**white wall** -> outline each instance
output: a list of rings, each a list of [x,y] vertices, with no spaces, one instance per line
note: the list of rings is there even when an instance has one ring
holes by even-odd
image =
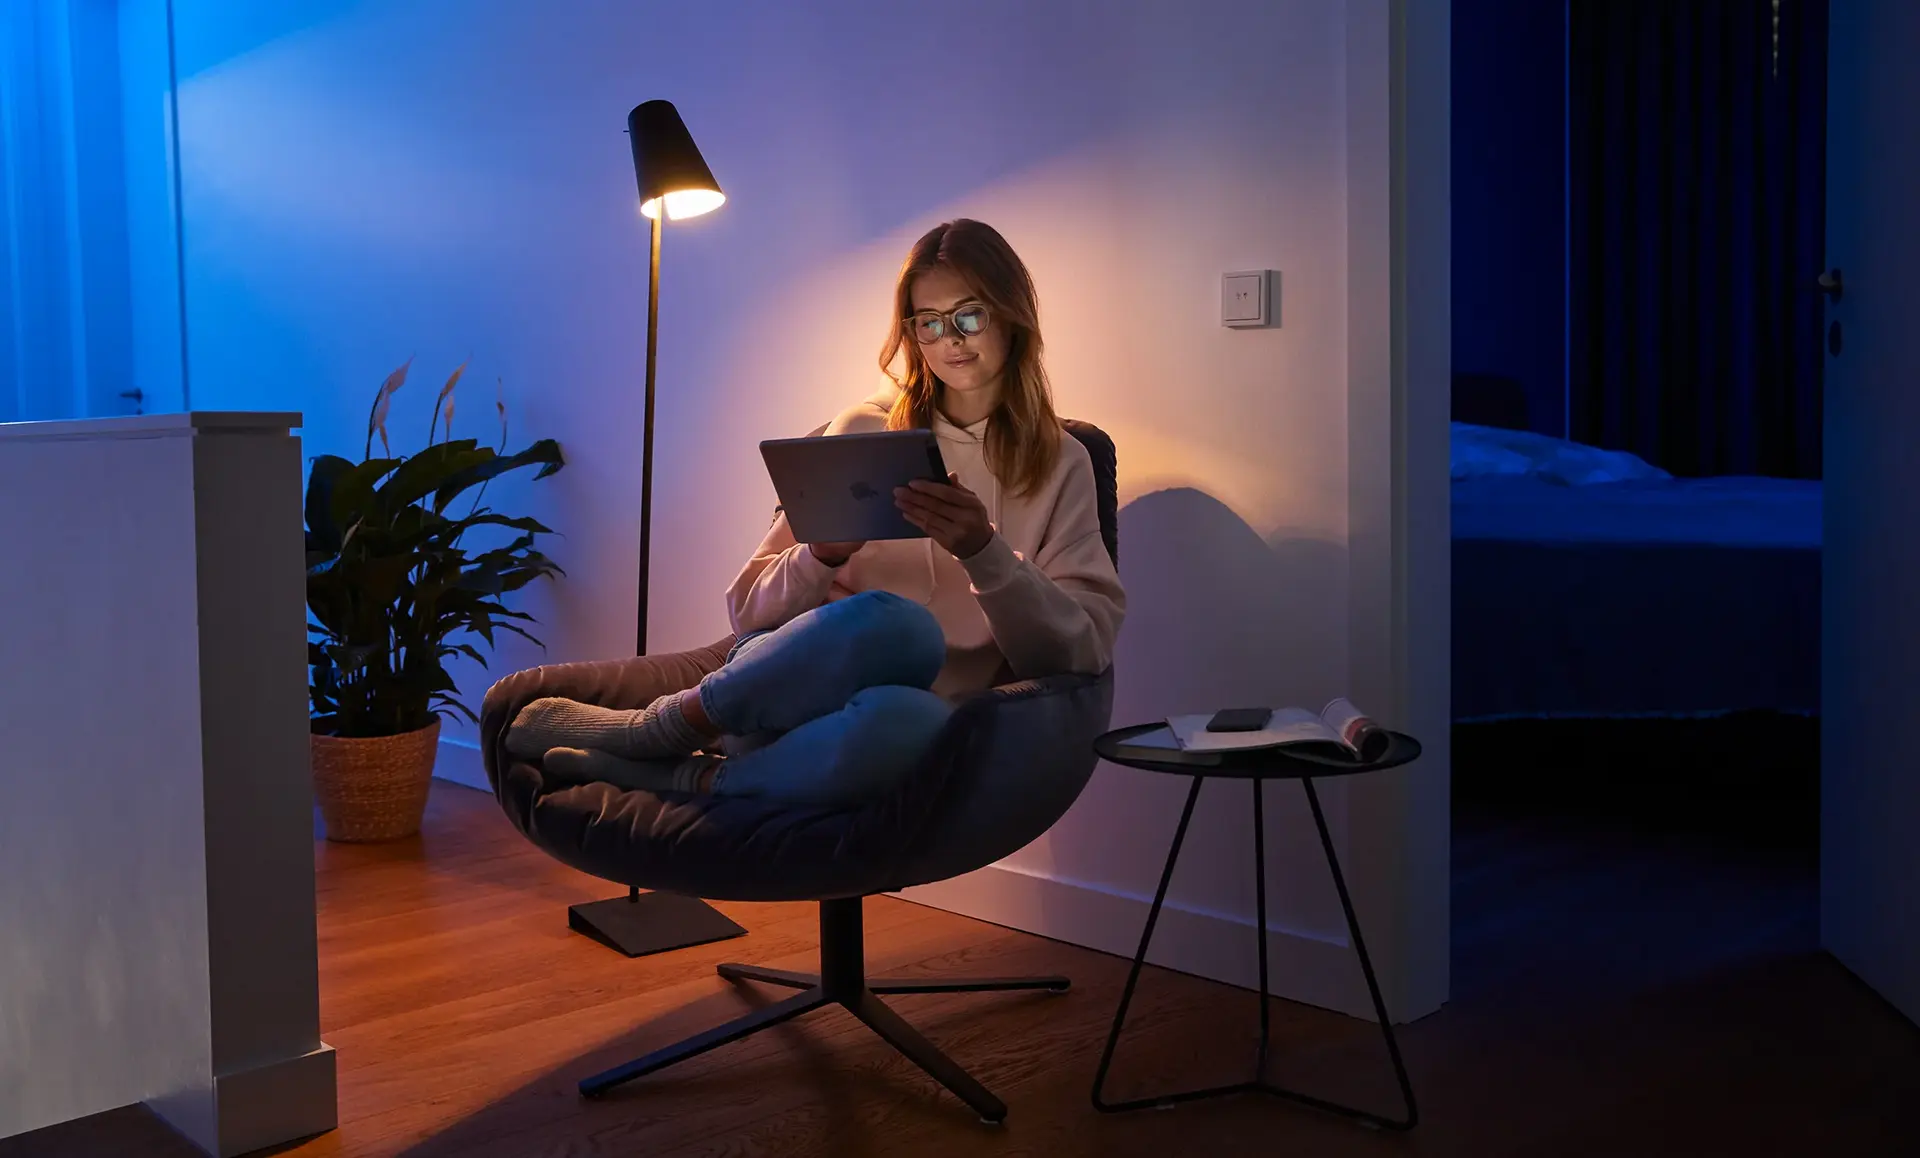
[[[659,649],[705,643],[726,631],[720,592],[763,531],[773,500],[754,443],[807,430],[873,387],[894,270],[911,239],[944,217],[972,215],[1000,227],[1035,270],[1061,411],[1102,424],[1120,445],[1122,570],[1132,605],[1118,654],[1120,721],[1241,702],[1319,703],[1348,689],[1348,8],[1328,0],[993,2],[916,13],[877,0],[709,5],[536,4],[522,0],[316,1],[233,17],[215,0],[177,0],[194,405],[304,410],[308,451],[359,450],[369,395],[389,368],[413,355],[421,380],[396,402],[396,435],[417,445],[439,376],[472,358],[462,429],[485,437],[496,376],[515,419],[515,441],[551,434],[568,448],[570,468],[537,488],[496,490],[500,503],[529,504],[568,536],[550,547],[572,576],[537,604],[555,660],[622,655],[632,639],[646,246],[622,126],[631,105],[661,95],[676,101],[731,200],[719,213],[671,228],[664,250],[653,636]],[[1150,895],[1185,783],[1106,768],[1071,815],[994,878],[998,896],[1028,880],[1129,900],[1109,939],[1131,949],[1139,896]],[[1216,784],[1205,795],[1173,897],[1221,948],[1195,969],[1250,977],[1251,847],[1245,790]],[[1343,946],[1339,909],[1296,794],[1270,791],[1269,896],[1282,950]],[[1248,333],[1218,325],[1219,273],[1262,266],[1282,270],[1281,327]],[[1308,995],[1353,1007],[1358,982]],[[1326,791],[1336,829],[1345,831],[1345,792]],[[500,667],[537,662],[538,652],[508,646]]]

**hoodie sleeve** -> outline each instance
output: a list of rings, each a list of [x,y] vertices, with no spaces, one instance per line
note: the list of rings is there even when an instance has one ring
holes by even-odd
[[[730,619],[734,633],[775,629],[803,613],[823,605],[828,599],[837,572],[818,559],[806,546],[796,543],[784,513],[778,515],[761,543],[730,586],[726,595]]]
[[[1035,678],[1062,673],[1099,674],[1112,664],[1114,645],[1125,611],[1125,594],[1101,536],[1092,466],[1083,454],[1071,460],[1035,559],[1022,559],[997,532],[982,551],[962,562],[995,640],[1016,677]]]
[[[727,601],[730,620],[735,634],[779,628],[792,619],[827,602],[838,572],[820,561],[806,546],[797,543],[782,512],[728,589]],[[823,431],[827,435],[884,429],[892,396],[883,391],[838,414]]]

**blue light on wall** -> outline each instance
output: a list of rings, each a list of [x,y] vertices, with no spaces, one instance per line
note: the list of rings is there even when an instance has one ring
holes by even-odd
[[[0,6],[0,422],[112,415],[183,402],[177,288],[153,293],[151,267],[165,265],[167,282],[177,287],[177,253],[172,199],[151,158],[165,156],[165,122],[136,114],[166,99],[164,75],[145,64],[157,53],[164,62],[165,0],[10,0]],[[149,366],[157,361],[164,371],[156,379]]]

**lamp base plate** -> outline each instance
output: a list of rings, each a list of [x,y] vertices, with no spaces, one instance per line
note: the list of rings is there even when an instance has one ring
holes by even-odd
[[[672,893],[655,891],[569,906],[568,914],[569,927],[631,958],[741,936],[748,931],[701,899]]]

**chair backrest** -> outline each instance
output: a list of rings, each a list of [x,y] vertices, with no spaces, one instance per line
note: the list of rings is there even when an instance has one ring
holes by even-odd
[[[1081,443],[1091,458],[1095,476],[1098,515],[1103,542],[1116,567],[1118,563],[1117,522],[1117,450],[1112,438],[1091,422],[1069,418],[1062,421],[1066,430]],[[821,437],[828,427],[823,424],[808,433],[807,437]],[[775,507],[775,517],[782,509]]]
[[[1117,523],[1117,450],[1112,438],[1094,424],[1076,419],[1064,419],[1065,427],[1086,449],[1092,461],[1097,491],[1098,513],[1103,541],[1116,566],[1118,562]]]
[[[1110,725],[1114,683],[1111,669],[1097,677],[1069,675],[1005,685],[962,703],[916,781],[914,790],[931,794],[901,808],[901,814],[923,816],[926,824],[903,847],[890,891],[969,872],[1013,854],[1050,829],[1081,795],[1096,766],[1092,740]],[[1094,468],[1099,522],[1104,543],[1117,567],[1117,453],[1113,439],[1092,423],[1067,418],[1063,425],[1087,450]]]

